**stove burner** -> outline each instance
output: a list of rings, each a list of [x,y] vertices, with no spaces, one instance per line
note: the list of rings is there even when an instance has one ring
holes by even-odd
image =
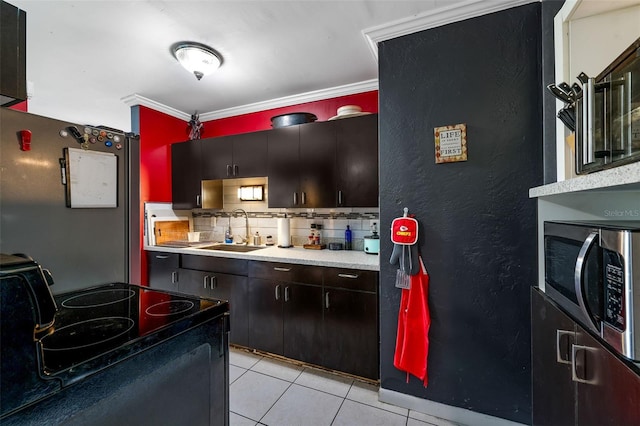
[[[55,329],[53,333],[46,336],[41,339],[44,351],[65,351],[95,346],[118,338],[126,334],[134,327],[135,323],[132,319],[124,317],[104,317],[79,322]]]
[[[168,316],[180,314],[189,310],[193,308],[196,305],[192,302],[187,300],[174,300],[170,301],[167,301],[155,304],[149,307],[145,311],[145,313],[151,316]]]
[[[70,308],[93,308],[121,302],[130,299],[135,296],[135,292],[133,290],[123,289],[111,289],[105,290],[94,291],[70,297],[61,303],[63,307]]]

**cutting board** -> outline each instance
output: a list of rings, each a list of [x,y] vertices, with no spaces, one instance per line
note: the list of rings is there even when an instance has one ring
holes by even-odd
[[[173,241],[187,240],[187,234],[189,231],[189,220],[183,221],[156,221],[154,227],[155,244],[159,245],[166,242]]]

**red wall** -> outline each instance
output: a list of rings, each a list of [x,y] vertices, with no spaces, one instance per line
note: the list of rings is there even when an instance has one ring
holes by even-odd
[[[171,153],[170,144],[188,139],[188,122],[139,105],[140,163],[140,209],[144,212],[144,202],[171,202]],[[315,114],[319,121],[324,121],[336,115],[339,107],[345,105],[360,105],[364,112],[378,113],[378,91],[371,91],[362,93],[268,110],[204,122],[203,138],[250,132],[271,129],[270,117],[291,112],[307,112]],[[146,255],[143,250],[143,238],[141,234],[141,284],[148,284]],[[141,230],[144,222],[141,216]]]
[[[171,202],[171,143],[188,139],[187,122],[143,106],[138,106],[138,116],[140,140],[140,230],[144,225],[144,202],[150,201],[157,202]],[[141,284],[148,284],[147,265],[146,256],[142,248],[144,245],[143,234],[140,238],[141,258]]]
[[[293,112],[307,112],[315,114],[318,118],[318,121],[325,121],[337,114],[337,110],[340,106],[349,105],[359,105],[364,112],[378,113],[378,94],[377,90],[357,94],[338,97],[319,101],[311,102],[246,114],[204,122],[204,132],[201,137],[213,137],[271,129],[270,117]]]

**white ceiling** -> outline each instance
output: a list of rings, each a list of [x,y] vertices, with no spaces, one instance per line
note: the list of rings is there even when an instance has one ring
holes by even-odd
[[[234,111],[251,110],[250,106],[276,100],[283,106],[297,95],[317,92],[342,94],[376,88],[377,66],[375,51],[375,35],[400,24],[470,4],[503,8],[515,0],[433,0],[391,1],[375,0],[305,1],[133,0],[94,1],[28,0],[7,0],[27,12],[27,77],[29,89],[29,112],[83,124],[103,125],[131,131],[130,105],[140,98],[177,117],[188,116],[194,112],[214,117],[229,115]],[[179,65],[170,52],[170,45],[183,39],[209,44],[223,56],[223,65],[217,72],[199,81]]]

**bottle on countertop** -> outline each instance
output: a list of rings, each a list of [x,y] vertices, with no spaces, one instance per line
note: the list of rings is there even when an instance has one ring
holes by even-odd
[[[253,245],[257,245],[255,246],[261,245],[261,238],[258,231],[256,231],[255,235],[253,237]]]
[[[316,225],[317,224],[311,224],[310,227],[310,231],[308,239],[308,244],[315,244]]]
[[[352,250],[352,232],[349,225],[347,225],[345,232],[345,250]]]
[[[322,226],[321,224],[317,224],[316,227],[316,231],[314,239],[314,244],[319,245],[323,244],[322,243],[322,236],[321,234]]]
[[[229,244],[232,243],[233,243],[233,237],[231,233],[231,228],[229,227],[225,232],[225,243]]]

